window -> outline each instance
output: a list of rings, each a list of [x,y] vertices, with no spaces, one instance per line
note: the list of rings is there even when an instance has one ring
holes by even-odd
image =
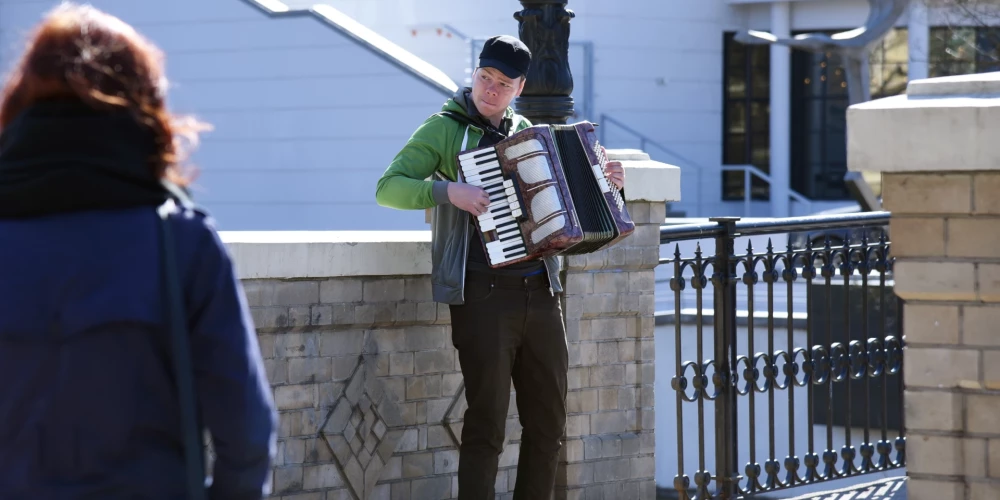
[[[849,104],[848,85],[844,62],[836,52],[814,53],[796,50],[792,54],[792,98],[791,177],[792,189],[813,200],[840,200],[851,199],[843,179],[847,169],[846,146],[846,110]],[[907,29],[894,29],[887,33],[880,44],[874,47],[869,58],[869,89],[873,99],[898,94],[905,91],[907,79],[908,47]]]
[[[797,50],[792,52],[791,183],[792,189],[813,200],[836,200],[850,198],[843,180],[846,169],[846,109],[848,105],[848,94],[846,72],[840,56],[835,52],[815,53]]]
[[[870,75],[870,92],[872,100],[901,94],[905,92],[908,79],[908,65],[909,57],[908,32],[906,28],[890,30],[879,44],[873,48],[869,57]]]
[[[930,77],[959,75],[989,72],[1000,70],[1000,28],[994,27],[931,27],[930,32],[928,71]]]
[[[723,165],[742,165],[751,164],[765,172],[769,172],[770,158],[770,48],[766,45],[744,45],[734,40],[734,33],[725,33],[724,38],[723,105]],[[742,200],[744,195],[744,176],[742,172],[723,172],[723,200]],[[769,199],[768,183],[753,177],[751,193],[753,199],[762,200]]]
[[[846,169],[846,109],[849,103],[845,68],[836,53],[814,53],[793,49],[791,83],[791,185],[794,190],[815,200],[842,200],[851,199],[843,180]],[[769,128],[770,98],[770,51],[768,45],[745,45],[735,41],[733,32],[724,34],[723,110],[723,165],[750,164],[770,173]],[[1000,27],[931,27],[927,70],[930,77],[1000,71]],[[896,28],[889,31],[872,50],[869,61],[871,99],[877,99],[904,93],[908,80],[908,32],[906,28]],[[725,172],[722,177],[724,200],[741,200],[744,186],[742,172]],[[769,196],[768,184],[753,178],[752,199],[767,200]],[[831,34],[842,30],[829,30]]]

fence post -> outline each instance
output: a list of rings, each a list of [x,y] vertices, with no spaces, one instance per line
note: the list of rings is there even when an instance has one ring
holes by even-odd
[[[716,237],[712,280],[714,288],[714,342],[716,367],[715,377],[719,379],[718,387],[719,395],[715,402],[716,478],[719,499],[731,500],[737,497],[737,488],[740,477],[738,473],[737,408],[735,385],[738,378],[734,370],[736,366],[736,281],[735,264],[733,260],[735,224],[740,217],[718,217],[709,219],[726,229]]]

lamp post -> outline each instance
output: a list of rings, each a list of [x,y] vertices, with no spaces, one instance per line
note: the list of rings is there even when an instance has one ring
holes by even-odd
[[[565,124],[573,114],[574,103],[572,98],[573,80],[569,65],[568,56],[570,21],[576,14],[565,8],[568,0],[520,0],[523,9],[513,15],[519,26],[519,37],[533,54],[523,93],[515,100],[515,109],[534,124]]]

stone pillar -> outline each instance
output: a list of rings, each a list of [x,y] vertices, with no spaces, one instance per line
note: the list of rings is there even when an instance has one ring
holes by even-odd
[[[890,235],[895,262],[895,293],[904,300],[903,331],[906,343],[904,359],[905,421],[910,500],[983,500],[1000,498],[1000,265],[1000,142],[995,138],[1000,120],[1000,73],[912,81],[903,95],[852,106],[848,112],[848,158],[850,170],[883,173],[883,206],[892,212]]]
[[[344,500],[443,500],[457,497],[458,448],[466,405],[458,356],[451,342],[449,307],[431,301],[430,231],[395,232],[223,232],[250,305],[280,417],[278,455],[273,472],[273,498]],[[665,202],[679,200],[679,169],[652,161],[641,151],[611,151],[608,156],[625,163],[628,207],[639,229],[616,246],[594,255],[567,258],[565,308],[570,346],[569,419],[555,496],[559,499],[603,498],[654,499],[653,338],[654,268],[658,258],[658,227],[664,218]],[[521,429],[512,392],[505,447],[496,483],[498,500],[513,497]]]
[[[651,161],[644,152],[619,150],[609,152],[609,158],[622,161],[626,170],[626,197],[628,210],[636,225],[635,233],[611,248],[592,254],[567,257],[566,262],[565,311],[570,358],[567,437],[557,489],[556,499],[655,499],[654,380],[654,269],[659,259],[659,229],[665,218],[666,202],[680,200],[679,169]]]

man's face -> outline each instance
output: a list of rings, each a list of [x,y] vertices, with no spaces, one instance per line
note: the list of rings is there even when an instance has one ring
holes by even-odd
[[[473,76],[472,93],[474,104],[481,114],[488,117],[502,115],[512,100],[520,94],[524,86],[525,79],[522,77],[511,79],[495,68],[481,68],[477,69]]]

